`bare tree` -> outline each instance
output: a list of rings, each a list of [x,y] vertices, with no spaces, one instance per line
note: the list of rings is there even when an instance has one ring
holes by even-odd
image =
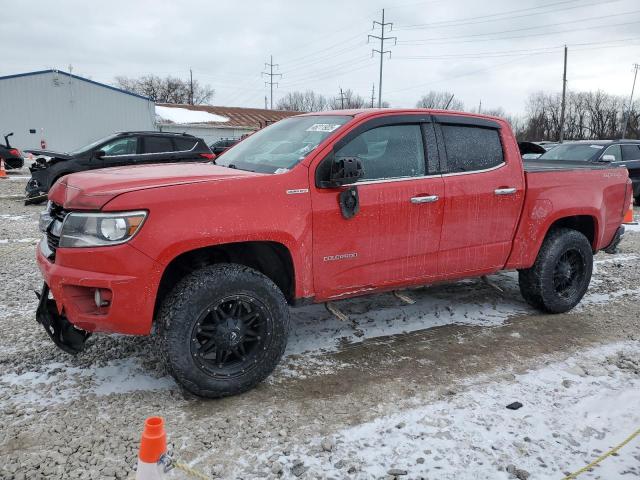
[[[431,91],[424,95],[423,95],[416,105],[417,108],[422,108],[443,109],[447,108],[451,110],[463,110],[464,106],[463,102],[455,98],[452,93],[444,91]]]
[[[276,108],[282,110],[304,112],[309,112],[326,110],[328,107],[328,101],[322,94],[317,94],[310,90],[303,92],[291,92],[287,94],[277,102]]]
[[[189,104],[193,97],[193,104],[208,104],[214,96],[215,91],[208,85],[201,85],[197,80],[193,80],[193,92],[191,92],[191,85],[190,81],[174,77],[168,76],[164,78],[154,75],[147,75],[137,78],[132,78],[124,76],[119,76],[115,78],[114,85],[124,90],[151,98],[155,102],[162,103]]]

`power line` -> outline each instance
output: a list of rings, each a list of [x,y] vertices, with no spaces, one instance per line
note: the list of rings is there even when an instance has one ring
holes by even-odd
[[[563,26],[569,24],[579,23],[592,20],[600,20],[600,19],[624,16],[640,13],[640,9],[628,12],[590,17],[575,20],[559,22],[559,23],[541,25],[494,32],[489,32],[467,35],[461,35],[446,37],[436,37],[423,39],[409,40],[398,42],[402,45],[418,45],[431,42],[440,42],[444,40],[450,40],[482,37],[510,33],[519,32],[527,30],[533,30],[550,27]],[[594,28],[594,26],[590,27],[586,29]]]
[[[469,40],[463,40],[451,41],[450,39],[446,38],[433,39],[433,41],[427,40],[420,40],[420,42],[427,42],[432,45],[445,43],[449,44],[458,43],[485,42],[500,41],[510,39],[523,38],[527,38],[539,36],[546,36],[559,33],[569,33],[573,32],[613,27],[632,25],[640,23],[640,19],[636,21],[619,23],[615,24],[594,25],[589,27],[585,27],[581,28],[564,30],[553,32],[531,33],[532,34],[509,36],[496,38],[480,39],[476,38]],[[423,45],[426,43],[414,43],[411,45]],[[483,35],[494,35],[497,33],[489,33]],[[401,46],[409,45],[409,43],[405,43]]]
[[[269,72],[261,72],[263,76],[265,75],[269,77],[269,81],[264,84],[270,86],[270,108],[273,109],[273,87],[274,85],[278,86],[278,83],[273,81],[273,77],[282,77],[282,74],[277,73],[273,73],[274,67],[279,68],[278,64],[273,64],[273,57],[271,54],[269,63],[265,63],[265,68],[269,67]]]
[[[385,37],[385,27],[389,25],[391,31],[393,27],[393,22],[385,23],[385,10],[382,9],[382,22],[373,21],[373,28],[374,30],[377,23],[381,28],[381,35],[377,36],[369,34],[367,38],[367,43],[372,38],[376,39],[380,41],[380,50],[374,49],[372,51],[372,55],[377,52],[380,56],[379,78],[378,91],[378,108],[381,108],[382,104],[382,89],[383,67],[384,54],[388,52],[391,56],[391,50],[385,51],[384,48],[384,44],[385,40],[394,40],[394,46],[397,42],[397,37]]]
[[[574,9],[585,8],[591,6],[607,4],[622,1],[620,0],[608,0],[604,2],[599,2],[569,6],[536,13],[528,13],[521,15],[509,15],[515,13],[530,12],[533,10],[538,10],[560,5],[565,5],[568,3],[575,3],[581,0],[563,0],[565,1],[556,2],[538,6],[521,9],[512,10],[499,13],[477,16],[467,17],[458,19],[446,20],[420,24],[400,25],[396,30],[418,30],[430,28],[441,28],[475,24],[519,18],[527,18],[532,16],[543,15],[556,12]]]

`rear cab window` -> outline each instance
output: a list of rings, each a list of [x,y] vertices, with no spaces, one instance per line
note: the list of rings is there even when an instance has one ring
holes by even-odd
[[[440,124],[447,160],[446,173],[457,173],[486,170],[504,164],[504,155],[498,129],[472,125]]]

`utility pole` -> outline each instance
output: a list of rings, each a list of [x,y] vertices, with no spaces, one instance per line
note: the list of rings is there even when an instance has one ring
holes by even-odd
[[[638,71],[640,68],[640,64],[637,63],[633,65],[635,73],[634,72],[634,77],[627,113],[624,123],[622,134],[622,139],[625,138],[629,120],[632,110],[633,103],[633,99],[635,87]]]
[[[265,110],[268,109],[268,99],[266,95],[265,94],[264,101],[264,106]]]
[[[565,110],[566,106],[566,96],[567,74],[567,47],[565,44],[564,49],[564,61],[563,78],[562,99],[561,108],[560,123],[559,142],[561,143],[563,142],[564,134]]]
[[[273,64],[273,57],[271,54],[269,63],[265,63],[265,70],[268,66],[269,70],[268,72],[262,72],[262,75],[265,75],[269,77],[269,81],[264,84],[270,86],[270,108],[273,109],[273,87],[274,85],[278,86],[278,83],[273,81],[273,77],[282,77],[282,74],[274,73],[273,72],[274,67],[279,68],[278,64]]]
[[[193,85],[193,77],[192,70],[190,67],[190,102],[188,102],[192,105],[194,104]]]
[[[371,101],[371,108],[375,107],[374,106],[375,92],[375,84],[372,84]]]
[[[377,52],[380,56],[379,78],[378,93],[378,108],[381,108],[382,104],[382,87],[383,65],[384,54],[388,52],[391,56],[391,50],[385,51],[384,48],[384,44],[385,40],[394,40],[394,45],[397,45],[397,37],[385,37],[385,27],[390,26],[391,31],[393,27],[393,22],[385,23],[385,12],[382,8],[382,22],[373,21],[373,30],[378,24],[381,28],[381,35],[379,36],[369,34],[367,40],[367,44],[372,37],[380,41],[380,50],[372,49],[372,55]]]
[[[340,88],[340,93],[341,109],[344,109],[345,94],[343,92],[342,88]]]
[[[478,110],[479,115],[481,112],[482,106],[482,102],[480,98]]]

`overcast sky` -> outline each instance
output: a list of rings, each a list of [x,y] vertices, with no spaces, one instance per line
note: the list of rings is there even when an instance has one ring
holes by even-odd
[[[283,76],[274,92],[275,101],[289,91],[312,89],[326,95],[336,96],[340,88],[350,88],[369,98],[374,83],[377,92],[379,57],[371,57],[371,48],[379,48],[379,43],[367,43],[367,34],[380,35],[379,27],[372,32],[372,20],[380,20],[383,6],[393,30],[385,34],[397,37],[397,46],[391,40],[384,48],[392,50],[391,59],[385,59],[382,97],[394,107],[413,107],[421,95],[430,90],[448,90],[465,103],[466,108],[492,108],[501,106],[511,113],[524,113],[527,95],[538,90],[561,90],[563,44],[569,44],[568,87],[575,90],[602,89],[612,94],[630,94],[633,62],[640,62],[640,1],[634,0],[450,0],[267,1],[261,0],[160,2],[127,0],[91,1],[36,1],[2,0],[0,38],[0,76],[54,67],[65,70],[72,64],[74,73],[110,84],[117,75],[169,74],[188,78],[190,66],[199,82],[211,85],[216,90],[213,105],[262,107],[268,91],[260,74],[271,53]]]

